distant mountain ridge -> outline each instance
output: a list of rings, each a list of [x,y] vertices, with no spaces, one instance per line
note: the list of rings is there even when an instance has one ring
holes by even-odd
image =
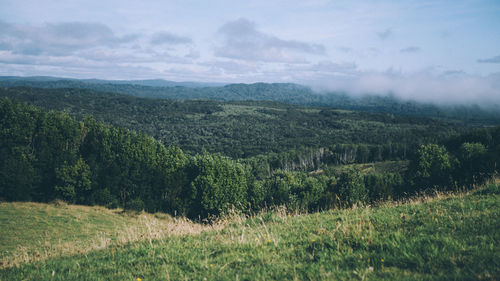
[[[117,84],[121,85],[126,84],[146,86],[155,87],[176,87],[178,86],[194,88],[207,87],[218,87],[226,85],[226,83],[204,82],[190,82],[192,81],[179,82],[162,79],[129,80],[113,80],[91,79],[85,79],[67,78],[47,76],[31,76],[27,77],[13,76],[0,76],[0,82],[14,82],[24,84],[22,83],[37,82],[46,82],[67,81],[71,81],[75,82],[77,81],[89,84]]]
[[[383,96],[369,95],[353,97],[345,93],[334,92],[320,94],[308,87],[291,83],[265,83],[243,84],[230,84],[226,85],[213,83],[181,82],[174,82],[160,79],[146,80],[121,80],[77,79],[50,77],[28,77],[0,76],[0,87],[10,87],[23,86],[41,88],[71,88],[88,89],[105,92],[125,94],[140,97],[183,100],[188,99],[208,99],[226,101],[243,101],[247,100],[283,102],[296,105],[321,106],[351,110],[360,110],[370,112],[382,112],[392,114],[429,117],[445,119],[458,119],[466,121],[472,125],[493,125],[500,124],[500,109],[492,106],[488,109],[482,108],[477,105],[451,105],[447,106],[404,100],[392,95]]]

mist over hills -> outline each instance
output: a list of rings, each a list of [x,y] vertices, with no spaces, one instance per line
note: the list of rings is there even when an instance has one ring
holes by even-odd
[[[88,89],[105,92],[125,94],[138,97],[182,100],[189,99],[208,99],[226,101],[244,101],[249,100],[264,101],[277,101],[296,105],[319,106],[325,106],[339,109],[356,110],[371,112],[382,112],[403,115],[432,117],[448,119],[458,119],[468,122],[472,125],[491,125],[500,123],[500,109],[495,103],[488,106],[476,104],[452,104],[446,105],[420,102],[412,100],[403,99],[394,94],[380,95],[371,94],[359,95],[352,95],[346,92],[317,92],[306,86],[290,83],[223,84],[218,83],[184,82],[175,82],[161,79],[141,80],[119,80],[77,79],[41,76],[31,77],[1,76],[0,81],[0,87],[10,88],[19,86],[41,88],[71,88]]]

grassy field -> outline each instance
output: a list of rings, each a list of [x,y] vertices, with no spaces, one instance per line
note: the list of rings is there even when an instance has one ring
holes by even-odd
[[[196,224],[181,218],[173,218],[164,214],[128,213],[118,209],[112,210],[100,207],[93,207],[73,205],[68,205],[63,202],[58,202],[54,204],[28,203],[0,203],[0,269],[29,262],[44,260],[51,257],[70,256],[77,254],[85,254],[92,251],[125,244],[136,241],[163,238],[171,235],[196,234],[213,227]]]
[[[212,229],[187,222],[192,231],[185,231],[184,227],[174,228],[152,239],[137,238],[133,243],[108,243],[101,249],[97,247],[84,253],[74,252],[37,261],[1,269],[0,280],[139,280],[240,280],[500,280],[500,201],[499,186],[491,185],[480,190],[464,194],[451,195],[439,194],[433,197],[421,198],[404,203],[389,203],[376,208],[362,207],[345,210],[335,210],[312,214],[291,215],[283,210],[272,211],[249,217],[234,215]],[[23,247],[40,247],[29,238],[65,241],[62,226],[71,226],[76,234],[80,225],[95,225],[94,230],[82,234],[81,241],[94,241],[100,230],[110,226],[103,221],[110,220],[117,230],[128,224],[135,225],[140,217],[130,217],[104,209],[85,209],[89,216],[76,219],[73,209],[82,207],[11,203],[1,204],[2,240],[2,252]],[[148,214],[148,217],[168,225],[176,221],[170,218],[160,219]],[[66,225],[56,220],[57,214],[70,220]],[[27,211],[7,211],[11,205]],[[114,233],[111,226],[109,237],[120,237],[120,233]],[[21,218],[17,214],[30,213],[32,217]],[[34,225],[24,219],[40,221]],[[97,216],[93,220],[90,215],[94,212]],[[71,243],[71,236],[66,242]]]
[[[333,165],[328,167],[328,169],[338,174],[342,173],[343,171],[347,171],[351,168],[356,168],[360,170],[364,174],[373,174],[396,173],[401,173],[407,170],[410,161],[402,160],[404,161],[384,161],[378,162],[357,164],[337,165]]]

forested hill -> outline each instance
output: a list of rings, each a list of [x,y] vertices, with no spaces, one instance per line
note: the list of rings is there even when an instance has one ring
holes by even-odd
[[[0,83],[4,83],[9,84],[13,83],[16,84],[54,82],[60,83],[64,81],[67,82],[93,84],[112,84],[125,85],[123,84],[137,85],[155,87],[176,87],[178,86],[196,88],[222,86],[226,85],[227,83],[194,82],[179,82],[160,79],[131,80],[113,80],[91,79],[79,79],[44,76],[19,77],[17,76],[0,76]]]
[[[364,175],[353,168],[339,174],[294,172],[280,170],[259,179],[259,171],[246,164],[215,154],[205,153],[192,156],[183,153],[181,149],[164,145],[151,137],[101,123],[88,116],[79,122],[65,112],[49,111],[0,97],[0,188],[0,201],[37,201],[48,202],[55,199],[62,199],[71,203],[104,205],[110,207],[122,206],[133,210],[161,211],[200,219],[225,214],[233,210],[247,212],[261,210],[265,207],[284,206],[289,210],[310,211],[375,202],[392,198],[403,199],[412,194],[427,190],[448,190],[469,189],[485,183],[498,173],[500,150],[500,127],[478,130],[450,139],[446,147],[434,143],[415,147],[416,153],[405,174]]]
[[[441,106],[401,100],[393,96],[375,96],[371,95],[355,97],[350,96],[344,93],[327,93],[321,94],[313,91],[307,87],[295,84],[285,83],[279,83],[231,84],[223,86],[216,84],[181,82],[174,82],[161,80],[114,81],[89,79],[85,80],[69,79],[62,79],[50,77],[35,77],[31,78],[15,77],[0,77],[0,87],[9,87],[24,86],[44,88],[77,88],[125,94],[140,97],[178,99],[210,99],[228,101],[257,100],[276,101],[299,105],[327,106],[339,109],[358,110],[415,116],[421,116],[463,120],[472,125],[494,125],[500,123],[500,111],[491,109],[486,110],[474,105],[448,106]]]
[[[82,119],[85,114],[93,116],[97,119],[117,126],[143,132],[160,140],[166,145],[175,145],[190,153],[198,153],[204,151],[222,153],[233,158],[246,158],[257,155],[273,153],[287,153],[293,150],[308,150],[307,153],[319,153],[320,159],[332,152],[336,158],[328,157],[335,163],[347,163],[405,159],[417,144],[434,142],[455,135],[466,130],[466,126],[459,122],[444,122],[434,119],[355,111],[338,110],[325,107],[306,107],[274,102],[252,101],[228,102],[204,100],[176,100],[139,98],[127,95],[99,92],[86,89],[48,89],[19,87],[17,88],[0,88],[0,97],[6,97],[45,108],[67,112]],[[288,159],[297,156],[288,155]]]

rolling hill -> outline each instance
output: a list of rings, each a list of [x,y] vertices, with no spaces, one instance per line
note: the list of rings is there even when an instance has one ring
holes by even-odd
[[[378,95],[368,95],[352,96],[347,93],[337,92],[318,93],[305,86],[289,83],[274,83],[234,84],[222,85],[215,83],[174,82],[163,80],[105,80],[91,79],[83,80],[52,77],[19,77],[5,76],[0,78],[0,87],[13,87],[22,86],[44,88],[76,88],[125,94],[141,97],[168,99],[209,99],[227,101],[243,101],[250,100],[283,102],[296,105],[324,106],[338,109],[357,110],[413,116],[421,116],[445,119],[457,119],[465,121],[472,125],[496,124],[500,123],[500,112],[497,105],[491,105],[487,108],[476,105],[438,105],[427,103],[421,103],[410,100],[402,100],[393,95],[382,96]]]
[[[276,102],[260,101],[179,100],[140,98],[128,95],[75,88],[48,89],[25,87],[0,88],[0,97],[6,97],[52,110],[65,111],[81,119],[85,115],[90,115],[99,120],[124,128],[146,133],[161,141],[166,145],[176,145],[188,152],[195,153],[204,151],[219,152],[234,158],[246,158],[269,153],[281,153],[304,148],[329,149],[333,151],[351,149],[350,155],[342,162],[365,162],[400,159],[405,159],[417,144],[437,141],[470,129],[470,123],[458,120],[446,120],[413,116],[396,115],[385,113],[371,113],[362,111],[340,110],[327,107],[308,107]],[[365,145],[363,155],[357,156],[357,145]],[[333,162],[341,163],[340,159]]]
[[[57,252],[42,259],[29,259],[30,255],[44,249],[48,238],[53,240],[48,245],[58,249],[66,240],[57,241],[57,233],[76,232],[82,241],[102,241],[95,232],[80,232],[79,219],[92,229],[100,229],[104,221],[131,221],[125,216],[109,211],[84,207],[49,206],[41,204],[0,203],[0,212],[3,223],[2,237],[15,227],[20,238],[29,238],[35,223],[39,233],[56,233],[52,236],[36,235],[33,240],[24,239],[17,242],[5,241],[2,245],[3,263],[13,259],[12,254],[27,255],[28,259],[15,262],[16,266],[3,264],[0,274],[1,280],[182,280],[186,279],[199,280],[293,280],[388,280],[497,280],[500,276],[500,219],[500,197],[497,186],[491,185],[471,193],[451,195],[439,194],[435,197],[417,198],[406,203],[386,204],[377,208],[361,207],[310,214],[289,214],[284,209],[262,213],[248,217],[237,215],[223,219],[216,229],[186,233],[183,228],[167,230],[169,225],[162,222],[153,229],[163,231],[161,235],[151,237],[147,229],[137,228],[142,234],[132,244],[106,243],[103,247],[71,252]],[[104,237],[118,237],[122,234],[108,228]],[[102,221],[86,219],[94,214],[102,214]],[[16,249],[10,256],[5,254],[5,248]],[[205,229],[200,225],[196,229]]]

